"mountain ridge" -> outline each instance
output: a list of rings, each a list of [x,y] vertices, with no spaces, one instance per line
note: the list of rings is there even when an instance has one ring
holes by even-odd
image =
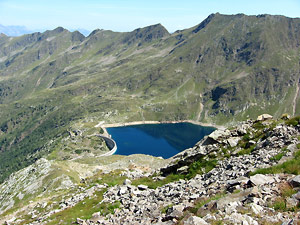
[[[300,114],[298,83],[300,76],[299,61],[300,20],[277,16],[261,15],[257,16],[212,14],[205,20],[194,27],[170,34],[163,26],[159,24],[137,29],[131,32],[117,32],[102,30],[94,30],[87,38],[77,32],[70,32],[61,27],[42,33],[35,33],[17,37],[0,38],[0,171],[3,171],[1,181],[13,171],[19,169],[54,150],[47,143],[57,142],[65,136],[69,127],[78,120],[91,119],[110,123],[143,120],[154,121],[194,120],[206,123],[231,124],[249,118],[253,118],[264,112],[280,117],[282,113]],[[17,160],[12,164],[12,157]]]

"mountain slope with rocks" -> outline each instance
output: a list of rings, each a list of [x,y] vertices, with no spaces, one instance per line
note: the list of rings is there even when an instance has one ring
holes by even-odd
[[[300,20],[286,17],[269,15],[247,16],[243,14],[231,15],[222,15],[217,13],[211,15],[201,23],[191,28],[175,32],[171,34],[160,24],[150,26],[125,33],[99,29],[94,31],[87,37],[76,31],[71,32],[61,27],[41,33],[38,32],[17,37],[0,36],[0,182],[4,181],[10,174],[31,164],[54,150],[49,143],[57,142],[66,137],[72,124],[82,120],[104,121],[108,123],[140,121],[167,121],[190,120],[199,122],[225,125],[255,117],[264,112],[280,117],[281,113],[299,114],[299,59]]]
[[[62,196],[50,196],[42,201],[38,198],[32,198],[29,205],[9,210],[3,213],[7,224],[68,224],[76,222],[78,224],[224,224],[298,224],[300,220],[300,176],[300,117],[288,119],[285,114],[280,120],[275,120],[270,116],[265,114],[255,120],[249,120],[238,125],[224,129],[219,129],[207,136],[193,147],[182,152],[159,165],[150,164],[148,169],[137,165],[133,162],[130,167],[116,168],[110,172],[99,171],[82,179],[80,183],[74,183],[72,187],[66,188]],[[10,189],[6,184],[0,186],[1,194],[5,189]],[[10,178],[14,179],[21,175],[19,171]],[[43,159],[39,162],[48,164],[47,160]]]

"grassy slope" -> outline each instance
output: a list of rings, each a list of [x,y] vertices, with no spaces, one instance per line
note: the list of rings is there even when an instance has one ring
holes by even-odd
[[[272,16],[259,17],[242,15],[230,16],[215,14],[202,23],[192,28],[170,34],[159,24],[126,33],[98,30],[85,39],[78,34],[69,32],[60,28],[40,34],[26,35],[8,40],[4,38],[0,45],[2,56],[7,59],[0,62],[0,141],[1,155],[0,159],[1,181],[10,173],[31,163],[49,151],[43,147],[51,140],[60,140],[65,134],[70,125],[74,121],[86,118],[109,122],[116,122],[140,120],[174,120],[187,119],[224,124],[245,119],[265,112],[278,115],[284,112],[292,112],[291,104],[294,98],[296,88],[295,83],[299,78],[299,20]],[[296,113],[300,109],[297,104]]]

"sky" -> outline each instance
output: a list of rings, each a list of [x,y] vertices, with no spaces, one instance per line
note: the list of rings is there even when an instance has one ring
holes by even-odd
[[[243,13],[247,15],[268,14],[284,15],[290,17],[300,17],[300,0],[198,0],[151,0],[147,1],[143,0],[0,0],[0,24],[7,26],[12,25],[19,25],[24,26],[31,30],[40,31],[48,29],[53,29],[60,26],[70,30],[81,28],[86,29],[91,31],[97,28],[116,31],[131,31],[137,28],[160,23],[167,28],[169,32],[172,32],[197,25],[212,13],[232,14]]]

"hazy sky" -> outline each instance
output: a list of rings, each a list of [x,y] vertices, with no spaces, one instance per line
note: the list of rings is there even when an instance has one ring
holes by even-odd
[[[265,14],[263,13],[284,15],[290,17],[300,17],[300,0],[151,0],[147,1],[143,0],[0,0],[0,24],[5,25],[23,25],[32,30],[39,30],[52,29],[58,26],[62,26],[68,29],[84,28],[89,30],[93,30],[97,28],[108,29],[116,31],[130,31],[137,28],[159,23],[165,26],[171,32],[180,29],[188,28],[199,23],[210,14],[218,12],[225,14],[229,14],[244,13],[248,15]]]

